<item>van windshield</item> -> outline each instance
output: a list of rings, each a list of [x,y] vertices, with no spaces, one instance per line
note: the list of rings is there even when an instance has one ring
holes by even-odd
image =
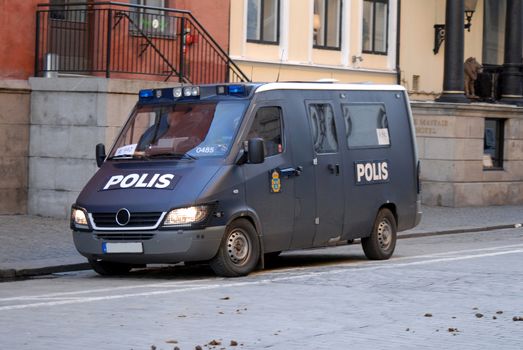
[[[214,102],[182,103],[165,106],[141,106],[136,109],[122,131],[109,155],[109,159],[156,158],[163,158],[194,159],[202,157],[224,157],[229,151],[246,107],[247,103],[243,101],[212,101]]]

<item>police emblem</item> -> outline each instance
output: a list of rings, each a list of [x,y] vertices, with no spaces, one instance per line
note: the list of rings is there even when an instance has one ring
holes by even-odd
[[[277,193],[281,192],[281,186],[280,171],[277,169],[275,169],[270,171],[270,188],[272,193]]]

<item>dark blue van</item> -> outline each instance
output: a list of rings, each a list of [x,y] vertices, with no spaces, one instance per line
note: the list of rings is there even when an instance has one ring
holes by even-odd
[[[264,256],[275,255],[287,250],[344,244],[360,237],[365,255],[371,259],[389,259],[395,248],[397,231],[409,229],[417,225],[421,219],[419,170],[412,118],[407,94],[402,86],[319,83],[251,83],[177,87],[140,91],[138,103],[107,155],[103,144],[97,145],[96,156],[100,169],[87,184],[72,207],[71,224],[76,247],[89,261],[95,271],[103,275],[123,274],[135,267],[153,263],[208,262],[216,274],[223,276],[242,276],[263,265]]]

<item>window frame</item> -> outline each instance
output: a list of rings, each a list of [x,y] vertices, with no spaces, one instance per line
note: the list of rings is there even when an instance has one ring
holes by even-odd
[[[390,129],[390,125],[387,110],[385,103],[381,102],[351,102],[349,103],[341,103],[340,105],[342,113],[343,122],[345,130],[345,138],[347,145],[347,149],[370,149],[387,148],[391,148],[392,144],[392,139]],[[382,105],[387,119],[387,130],[388,134],[389,142],[388,144],[380,145],[379,144],[367,146],[351,146],[349,140],[349,136],[346,124],[344,109],[344,106],[350,106],[353,105],[375,106]],[[350,118],[350,113],[349,116]]]
[[[150,12],[150,10],[142,8],[132,8],[130,16],[133,21],[137,21],[137,25],[142,32],[149,37],[156,38],[177,39],[178,30],[180,25],[180,19],[174,16],[169,16],[167,11],[161,10],[152,10],[154,11],[158,11],[158,13]],[[167,28],[158,30],[151,28],[144,28],[144,18],[147,16],[153,16],[156,15],[165,19],[166,27]],[[130,3],[132,5],[157,7],[166,8],[166,0],[161,0],[161,6],[154,6],[146,4],[147,0],[131,0]],[[134,36],[140,36],[140,34],[129,22],[129,33]]]
[[[336,117],[336,112],[335,107],[332,101],[328,100],[327,101],[323,100],[306,100],[306,110],[309,132],[310,130],[312,150],[314,155],[326,155],[339,154],[340,151],[339,124]],[[335,129],[334,134],[336,138],[336,150],[328,152],[318,152],[315,147],[315,139],[313,138],[311,120],[311,113],[310,115],[311,106],[316,106],[318,105],[328,105],[332,111],[332,115]]]
[[[339,17],[338,40],[338,46],[328,46],[326,43],[329,41],[327,40],[328,34],[328,30],[325,30],[324,33],[323,41],[326,45],[320,45],[314,42],[314,27],[313,30],[313,49],[331,50],[336,51],[341,51],[342,41],[343,9],[343,0],[339,0]],[[325,5],[324,18],[319,19],[324,23],[325,23],[324,27],[328,29],[328,0],[323,0]],[[317,14],[313,11],[313,16]]]
[[[483,141],[484,140],[483,156],[485,155],[486,135],[486,125],[487,121],[494,121],[496,126],[495,135],[495,143],[496,155],[498,159],[497,165],[494,161],[492,167],[486,167],[483,160],[483,171],[497,171],[504,170],[504,155],[505,133],[505,127],[507,119],[501,118],[484,118],[484,125],[485,129]]]
[[[49,0],[50,9],[49,14],[49,19],[53,21],[60,21],[74,23],[86,23],[86,19],[87,5],[81,0],[77,0],[73,1],[69,0]],[[74,14],[74,16],[70,15]]]
[[[262,105],[258,106],[254,112],[254,116],[252,119],[252,121],[247,129],[247,133],[244,141],[245,148],[247,147],[247,143],[250,138],[248,136],[252,129],[255,124],[257,115],[259,111],[265,108],[277,108],[279,111],[281,144],[282,148],[280,152],[270,155],[265,154],[265,158],[268,158],[280,155],[286,152],[286,148],[285,125],[283,113],[283,107],[280,105],[266,104],[268,105]],[[265,138],[263,143],[266,143]],[[264,148],[265,151],[265,145]]]
[[[371,50],[365,50],[363,46],[363,22],[364,16],[362,16],[362,53],[366,54],[381,55],[387,56],[389,48],[389,36],[390,14],[390,0],[363,0],[363,5],[367,2],[372,4],[372,35],[370,38]],[[386,27],[385,38],[385,51],[380,51],[376,50],[375,46],[376,32],[376,5],[377,3],[385,4],[387,8],[386,15],[386,22],[385,29]]]
[[[263,44],[272,45],[279,45],[280,41],[280,29],[281,7],[281,0],[272,0],[276,2],[276,37],[275,41],[267,40],[264,39],[264,28],[263,24],[264,20],[264,7],[265,2],[270,0],[260,0],[260,8],[258,20],[260,25],[259,26],[259,32],[258,32],[260,39],[250,39],[248,36],[248,30],[246,30],[246,41],[249,43]],[[247,1],[247,5],[246,7],[247,13],[246,20],[248,17],[249,5],[249,1]],[[246,22],[246,27],[248,24]]]

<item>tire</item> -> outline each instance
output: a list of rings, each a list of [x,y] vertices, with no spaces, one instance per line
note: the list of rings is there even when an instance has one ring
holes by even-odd
[[[89,263],[94,271],[98,273],[99,275],[104,276],[111,276],[124,275],[129,273],[132,268],[132,265],[128,264],[112,262],[105,261],[101,260],[99,261],[92,259],[88,259]]]
[[[362,247],[367,258],[373,260],[385,260],[391,257],[395,248],[397,237],[397,224],[394,216],[390,210],[384,208],[379,211],[374,223],[373,229],[370,236],[361,239]]]
[[[210,260],[210,266],[216,275],[224,277],[238,277],[247,275],[254,270],[258,263],[260,256],[260,246],[257,232],[249,221],[245,219],[238,219],[228,225],[221,243],[218,252],[214,258]]]

